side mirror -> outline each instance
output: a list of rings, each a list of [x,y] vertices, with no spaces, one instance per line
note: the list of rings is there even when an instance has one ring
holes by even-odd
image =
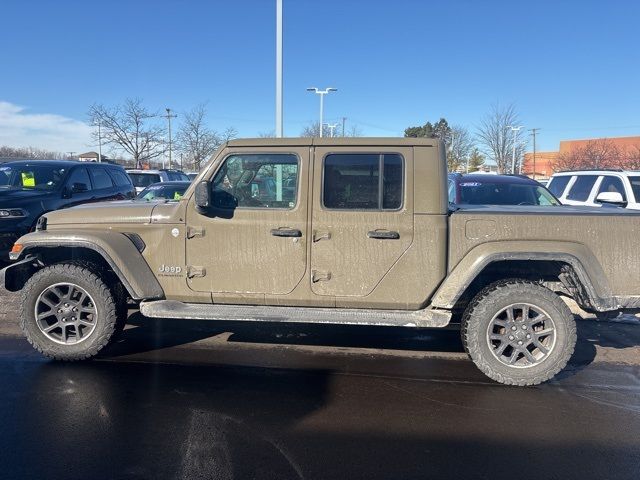
[[[596,198],[596,202],[621,206],[626,206],[627,202],[625,202],[623,198],[621,193],[617,192],[600,192]]]
[[[211,191],[209,183],[205,181],[201,181],[196,185],[195,194],[195,203],[199,210],[208,210],[211,206]]]

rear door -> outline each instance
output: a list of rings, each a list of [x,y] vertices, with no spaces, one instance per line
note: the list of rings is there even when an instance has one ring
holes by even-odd
[[[363,297],[371,293],[394,264],[411,245],[413,238],[413,186],[406,183],[407,173],[413,171],[413,152],[411,148],[379,148],[363,151],[354,152],[353,148],[316,147],[314,157],[311,266],[311,288],[316,295]]]
[[[111,177],[108,173],[105,168],[99,165],[93,165],[88,169],[90,174],[93,186],[93,201],[101,201],[122,199],[117,190]]]

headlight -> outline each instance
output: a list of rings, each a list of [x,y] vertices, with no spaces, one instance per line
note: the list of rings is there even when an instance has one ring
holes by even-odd
[[[1,219],[10,218],[23,218],[28,216],[28,212],[22,209],[0,209],[0,217]]]
[[[37,220],[36,227],[36,231],[45,231],[47,228],[47,220],[46,216],[42,216]]]

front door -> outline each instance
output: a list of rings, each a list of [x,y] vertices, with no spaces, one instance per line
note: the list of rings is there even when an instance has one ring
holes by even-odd
[[[287,295],[303,280],[306,271],[308,166],[309,162],[309,147],[293,147],[289,150],[266,148],[259,153],[229,151],[210,179],[212,209],[206,213],[197,211],[192,199],[188,208],[187,261],[190,287],[197,291],[212,291],[215,302],[217,293],[226,299],[237,300],[259,294]]]
[[[413,172],[413,152],[411,148],[380,148],[376,150],[354,153],[352,149],[331,147],[315,149],[313,191],[311,270],[311,288],[314,293],[320,295],[354,297],[365,296],[371,293],[387,273],[413,242],[413,185],[407,182],[407,172]]]

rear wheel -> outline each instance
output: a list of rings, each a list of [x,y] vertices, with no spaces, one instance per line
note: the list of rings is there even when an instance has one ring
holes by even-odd
[[[466,351],[481,371],[494,380],[505,384],[525,386],[538,384],[550,379],[565,367],[574,351],[576,340],[576,325],[569,308],[554,292],[534,282],[515,280],[506,280],[491,285],[480,292],[467,307],[462,321],[462,338]]]
[[[119,311],[112,291],[97,274],[88,268],[73,264],[57,264],[41,269],[29,279],[22,291],[22,301],[21,326],[28,340],[38,351],[51,358],[59,360],[80,360],[95,356],[109,341],[115,331]]]

